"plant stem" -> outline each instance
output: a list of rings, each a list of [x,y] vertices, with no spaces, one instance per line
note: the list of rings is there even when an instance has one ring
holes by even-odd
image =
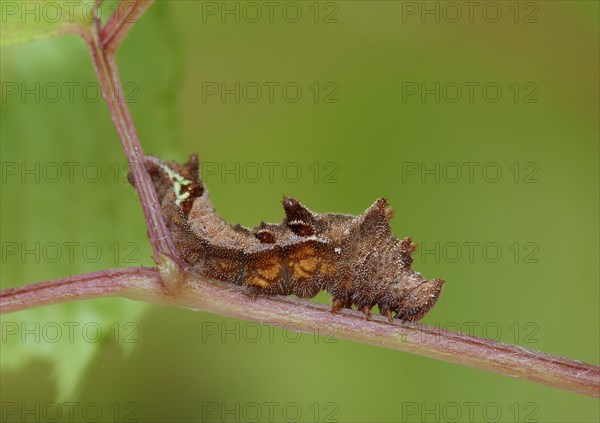
[[[600,367],[585,363],[516,346],[416,323],[395,321],[392,325],[381,316],[373,316],[372,320],[366,321],[361,313],[349,309],[333,316],[326,305],[280,296],[251,298],[243,294],[236,285],[188,276],[184,288],[176,295],[169,293],[161,282],[161,278],[157,270],[148,268],[128,268],[109,270],[76,276],[0,291],[0,315],[32,307],[97,297],[118,296],[158,304],[169,304],[267,324],[297,331],[324,335],[411,353],[522,379],[565,390],[600,398]]]
[[[114,54],[125,36],[138,19],[153,2],[153,0],[123,0],[119,5],[117,9],[106,24],[101,33],[101,38],[104,51],[109,54]]]
[[[181,269],[186,268],[186,264],[175,248],[160,209],[154,187],[145,169],[144,162],[144,154],[132,118],[125,102],[115,58],[116,49],[127,32],[140,15],[147,9],[151,2],[147,0],[134,1],[133,7],[126,13],[128,7],[121,3],[118,10],[112,16],[103,30],[98,22],[84,37],[89,47],[99,81],[113,121],[118,133],[134,179],[147,224],[148,234],[153,250],[153,256],[156,263],[162,263],[165,256],[169,258]],[[132,2],[124,2],[131,6]]]
[[[47,305],[92,298],[119,296],[126,296],[127,292],[138,289],[146,291],[167,294],[157,274],[156,269],[140,267],[138,268],[112,269],[57,279],[39,283],[30,284],[15,288],[11,288],[0,291],[0,314],[8,313],[30,308]]]

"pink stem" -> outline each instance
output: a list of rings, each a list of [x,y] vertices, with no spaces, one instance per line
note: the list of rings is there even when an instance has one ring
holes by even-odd
[[[126,20],[112,17],[103,31],[98,23],[89,33],[84,34],[84,38],[88,44],[97,74],[114,123],[116,128],[135,181],[135,187],[138,193],[145,217],[148,230],[148,236],[152,245],[155,263],[163,263],[163,255],[173,260],[180,269],[186,268],[186,264],[175,248],[163,217],[153,185],[144,165],[144,153],[129,111],[125,102],[115,58],[115,50],[119,43],[136,20],[147,8],[152,2],[145,0],[139,0],[131,10]],[[105,41],[102,37],[110,37]],[[123,4],[119,4],[120,11]]]
[[[138,268],[112,269],[57,279],[39,283],[30,284],[15,288],[11,288],[0,291],[0,314],[8,313],[35,307],[91,298],[118,296],[124,296],[128,292],[138,289],[147,289],[154,292],[167,294],[155,269],[140,267]]]
[[[117,296],[159,304],[169,304],[282,327],[299,331],[331,335],[339,338],[415,354],[510,376],[590,396],[600,397],[600,367],[589,364],[520,347],[421,324],[396,321],[391,325],[381,316],[374,316],[372,321],[366,321],[360,312],[347,310],[333,316],[326,305],[280,296],[253,299],[243,294],[237,285],[189,277],[183,289],[176,295],[168,293],[161,281],[157,270],[146,268],[113,269],[0,291],[0,313],[8,313],[31,307],[96,297]]]
[[[123,0],[120,4],[107,23],[101,33],[100,39],[102,40],[103,50],[107,53],[115,53],[125,36],[138,19],[153,2],[153,0]]]

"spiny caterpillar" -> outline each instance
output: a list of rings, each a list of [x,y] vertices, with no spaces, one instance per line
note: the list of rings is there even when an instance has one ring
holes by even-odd
[[[199,163],[196,155],[192,155],[186,164],[167,162],[151,156],[145,157],[145,166],[153,181],[163,213],[176,248],[195,273],[201,276],[240,285],[244,292],[252,296],[263,295],[295,295],[302,298],[311,298],[324,289],[332,295],[332,312],[355,305],[369,319],[374,305],[392,322],[392,313],[401,320],[418,321],[436,304],[444,281],[440,279],[427,280],[411,268],[412,254],[417,248],[410,238],[400,240],[393,236],[389,224],[393,211],[381,197],[360,216],[338,214],[317,214],[309,210],[294,198],[283,197],[284,219],[280,224],[262,223],[254,229],[228,224],[217,215],[199,175]]]

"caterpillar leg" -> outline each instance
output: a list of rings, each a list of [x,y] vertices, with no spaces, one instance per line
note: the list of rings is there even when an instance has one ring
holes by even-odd
[[[372,306],[366,305],[363,306],[358,309],[363,312],[365,316],[365,320],[371,320],[371,312]]]
[[[335,298],[336,297],[332,298],[332,302],[331,313],[333,314],[337,313],[340,309],[344,308],[348,308],[351,309],[352,305],[351,301],[347,298],[339,298],[341,297]]]
[[[380,305],[380,314],[387,317],[388,320],[391,324],[393,321],[393,314],[391,310],[383,308],[382,309]]]

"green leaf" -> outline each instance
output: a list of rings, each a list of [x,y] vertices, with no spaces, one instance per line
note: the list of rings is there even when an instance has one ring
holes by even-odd
[[[0,45],[7,45],[54,37],[63,34],[71,33],[82,34],[89,30],[97,16],[101,16],[100,9],[94,0],[0,0]]]
[[[137,321],[147,308],[147,304],[134,302],[123,299],[101,299],[93,302],[76,302],[29,310],[2,317],[0,331],[3,352],[0,356],[0,367],[3,373],[23,369],[37,361],[50,361],[52,369],[49,379],[53,382],[56,389],[55,398],[62,401],[72,399],[78,385],[85,373],[87,367],[101,352],[115,346],[121,350],[124,357],[128,356],[140,342],[141,336]]]
[[[7,176],[1,186],[0,242],[4,245],[18,246],[19,253],[5,258],[0,267],[0,289],[77,274],[112,268],[153,265],[143,214],[134,190],[128,182],[126,162],[106,104],[102,97],[89,55],[75,37],[61,37],[0,50],[0,85],[3,89],[0,154],[3,168],[16,166],[27,174],[24,179],[17,174]],[[16,382],[31,383],[26,375],[44,369],[35,384],[47,384],[51,400],[75,401],[90,364],[114,350],[125,358],[143,342],[143,333],[137,326],[150,305],[115,297],[59,304],[0,316],[0,375],[2,396],[20,401]],[[155,152],[170,148],[168,140],[180,140],[177,117],[178,88],[183,67],[181,43],[167,2],[161,2],[150,9],[122,46],[121,61],[122,83],[127,90],[127,100],[146,151]],[[164,60],[158,61],[146,55],[149,47],[158,49]],[[105,17],[116,5],[105,2]],[[4,203],[16,206],[5,208]]]

